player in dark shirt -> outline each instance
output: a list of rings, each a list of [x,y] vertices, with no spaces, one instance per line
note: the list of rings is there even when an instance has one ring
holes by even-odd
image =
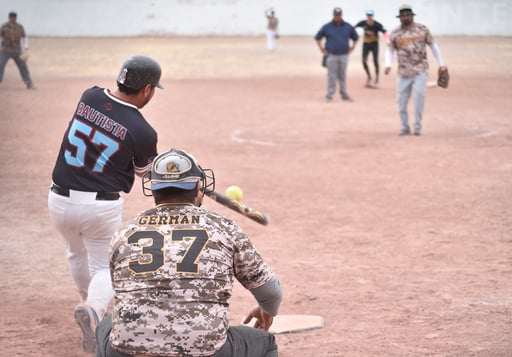
[[[367,86],[371,86],[372,77],[367,62],[368,56],[370,52],[372,53],[375,70],[375,78],[374,85],[378,84],[379,78],[379,38],[378,33],[382,32],[387,42],[389,42],[389,36],[386,29],[384,28],[382,24],[374,20],[374,10],[369,10],[366,12],[367,20],[362,20],[353,27],[357,28],[360,27],[364,29],[363,41],[362,56],[363,66],[367,75]]]
[[[142,176],[151,166],[152,161],[157,155],[157,133],[138,111],[152,99],[156,87],[163,88],[160,83],[161,67],[156,61],[148,57],[139,55],[128,58],[122,66],[117,79],[117,89],[113,91],[95,86],[84,91],[63,138],[53,171],[48,203],[51,221],[66,242],[68,265],[82,302],[75,307],[74,315],[76,321],[82,330],[84,351],[94,352],[96,341],[90,327],[91,319],[102,319],[113,296],[109,265],[108,251],[111,238],[122,221],[123,199],[119,192],[129,193],[134,182],[135,174]],[[93,314],[88,306],[95,308]]]
[[[359,38],[354,26],[343,20],[341,8],[337,7],[333,9],[333,20],[323,25],[314,37],[318,47],[324,56],[326,56],[325,64],[327,68],[327,92],[325,98],[327,102],[331,102],[336,89],[336,83],[339,83],[339,91],[343,101],[353,101],[349,95],[346,88],[346,73],[350,54],[354,49]]]

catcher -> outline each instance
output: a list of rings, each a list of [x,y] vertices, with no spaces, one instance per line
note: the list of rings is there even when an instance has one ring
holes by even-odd
[[[415,120],[414,129],[414,135],[419,136],[422,130],[422,119],[428,75],[428,70],[429,66],[427,58],[426,46],[428,45],[437,61],[439,66],[438,73],[438,85],[444,88],[448,86],[449,79],[448,70],[444,65],[440,49],[434,41],[433,37],[429,29],[424,25],[414,22],[414,18],[415,14],[410,5],[401,5],[398,17],[402,25],[391,32],[390,39],[390,43],[385,56],[385,75],[390,73],[394,53],[396,50],[398,62],[398,79],[397,83],[398,99],[398,108],[401,124],[401,130],[399,135],[407,135],[411,134],[408,115],[407,106],[410,97],[414,91],[414,112]]]
[[[112,239],[110,247],[110,268],[115,296],[113,314],[105,316],[97,328],[92,306],[88,325],[89,333],[97,336],[96,357],[170,356],[251,357],[278,357],[278,350],[275,337],[268,331],[280,307],[282,292],[278,278],[256,249],[247,235],[236,222],[200,207],[205,193],[213,189],[215,183],[213,170],[201,168],[193,156],[182,150],[172,149],[157,155],[143,184],[144,190],[151,189],[155,206],[144,211],[118,228]],[[235,279],[251,293],[256,301],[244,321],[256,320],[254,327],[230,325],[231,296]]]

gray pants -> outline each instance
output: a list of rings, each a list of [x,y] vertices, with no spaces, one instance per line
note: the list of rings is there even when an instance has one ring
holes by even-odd
[[[348,54],[344,55],[339,55],[329,54],[326,61],[327,69],[327,91],[326,98],[331,100],[336,90],[336,82],[339,81],[339,91],[342,97],[347,98],[348,94],[346,90],[346,73],[348,64],[349,56]]]
[[[211,356],[214,357],[278,357],[278,349],[273,335],[260,329],[257,329],[245,326],[231,326],[228,331],[227,336],[227,340],[222,348]],[[96,357],[132,357],[130,355],[119,352],[111,347],[109,338],[112,325],[111,317],[108,314],[101,322],[96,331],[97,342]]]
[[[422,116],[424,108],[426,87],[428,77],[428,73],[421,73],[412,77],[398,77],[397,82],[397,104],[401,123],[402,131],[410,131],[407,106],[412,93],[413,95],[413,100],[415,121],[414,130],[417,132],[421,132],[422,126]]]
[[[20,57],[21,51],[7,51],[2,49],[0,52],[0,82],[3,80],[4,72],[7,62],[11,57],[16,64],[18,68],[23,81],[27,86],[33,84],[30,76],[28,67],[25,61],[21,60]]]

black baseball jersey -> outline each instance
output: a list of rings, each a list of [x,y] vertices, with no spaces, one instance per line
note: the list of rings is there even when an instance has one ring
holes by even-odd
[[[367,20],[363,20],[358,23],[355,27],[356,28],[360,27],[364,29],[364,33],[363,40],[366,43],[373,42],[377,42],[378,40],[378,32],[386,33],[387,31],[383,26],[382,24],[376,21],[375,21],[370,25]]]
[[[123,101],[115,97],[106,89],[95,86],[84,91],[71,121],[64,135],[61,146],[52,175],[53,182],[62,187],[80,191],[93,192],[129,192],[133,185],[135,173],[133,167],[142,168],[149,167],[150,163],[157,154],[157,133],[144,118],[136,106]]]

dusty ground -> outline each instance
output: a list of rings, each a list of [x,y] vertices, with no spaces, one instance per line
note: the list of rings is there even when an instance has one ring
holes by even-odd
[[[78,39],[32,38],[30,66],[37,91],[26,91],[12,62],[8,64],[0,92],[1,219],[4,229],[0,254],[3,276],[0,283],[0,356],[25,356],[82,357],[79,331],[71,315],[78,298],[65,263],[64,243],[49,223],[46,203],[50,177],[60,139],[82,90],[92,85],[112,87],[121,62],[131,53],[151,54],[163,64],[165,90],[159,92],[143,112],[159,133],[159,150],[182,147],[198,156],[203,166],[215,169],[219,191],[234,183],[244,188],[245,202],[269,214],[272,223],[265,228],[208,200],[206,206],[236,219],[244,227],[281,279],[285,294],[281,313],[322,314],[326,324],[322,330],[277,336],[282,357],[355,356],[512,356],[512,182],[512,98],[512,37],[441,37],[437,39],[453,78],[448,89],[428,88],[423,137],[398,137],[399,124],[395,106],[395,68],[390,76],[382,76],[380,89],[365,89],[359,47],[351,57],[348,88],[355,101],[324,103],[325,74],[317,47],[311,38],[280,38],[276,53],[266,53],[264,38],[194,38]],[[126,199],[125,218],[153,204],[142,195],[139,179]],[[254,301],[238,286],[232,304],[233,324],[238,322]]]

